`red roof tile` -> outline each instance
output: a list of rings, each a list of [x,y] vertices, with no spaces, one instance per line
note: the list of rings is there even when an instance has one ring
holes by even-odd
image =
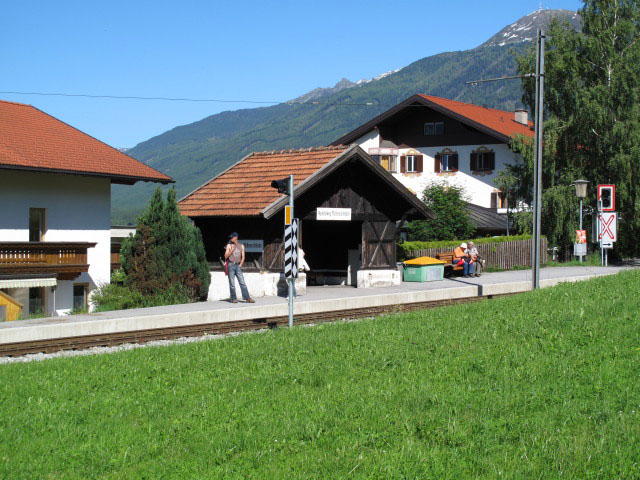
[[[29,105],[0,100],[0,167],[11,168],[59,171],[79,174],[109,176],[115,182],[129,183],[138,180],[154,181],[165,183],[172,182],[171,178],[63,122]]]
[[[181,213],[190,217],[203,216],[255,216],[260,214],[262,210],[282,196],[270,185],[272,180],[294,175],[294,185],[298,185],[310,176],[342,154],[349,147],[343,146],[319,147],[303,149],[253,153],[248,156],[195,191],[182,199],[179,203]]]
[[[533,137],[534,133],[531,129],[533,122],[529,122],[529,127],[515,121],[514,112],[511,112],[488,108],[472,104],[460,102],[439,97],[419,94],[419,96],[450,111],[498,132],[508,137],[515,134],[521,134],[526,136]]]

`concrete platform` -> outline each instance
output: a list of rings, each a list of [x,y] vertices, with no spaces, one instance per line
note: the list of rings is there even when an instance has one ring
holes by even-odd
[[[49,318],[0,323],[0,344],[161,328],[287,316],[288,312],[287,299],[280,297],[264,297],[256,300],[255,304],[231,304],[226,301],[211,301],[198,303]],[[531,289],[531,270],[493,273],[487,273],[480,277],[467,279],[458,277],[427,283],[404,282],[400,285],[380,288],[360,289],[342,286],[308,287],[305,295],[297,297],[294,314],[305,314],[388,305],[425,302],[524,292]],[[555,267],[541,270],[541,287],[548,287],[563,282],[574,282],[617,273],[630,267]]]

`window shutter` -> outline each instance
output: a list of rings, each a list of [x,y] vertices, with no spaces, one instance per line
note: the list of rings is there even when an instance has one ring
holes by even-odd
[[[498,193],[496,192],[492,192],[491,195],[490,208],[495,209],[497,208],[497,197]]]
[[[421,155],[419,155],[415,157],[416,161],[416,172],[420,173],[423,172],[423,156]]]
[[[406,156],[401,156],[400,159],[400,173],[405,173],[406,171]]]
[[[477,153],[473,152],[475,153],[471,153],[470,158],[470,169],[471,171],[475,171],[478,169],[477,164]]]
[[[440,154],[436,154],[435,156],[434,165],[434,172],[438,173],[441,171],[440,164],[441,160],[441,156]]]
[[[458,154],[454,154],[449,156],[450,161],[451,165],[450,166],[450,170],[454,171],[458,171]]]
[[[495,152],[491,152],[487,155],[489,156],[488,160],[489,166],[489,170],[495,170]]]

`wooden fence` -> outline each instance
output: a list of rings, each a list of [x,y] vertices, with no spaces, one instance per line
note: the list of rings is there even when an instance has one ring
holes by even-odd
[[[477,245],[478,252],[487,262],[487,266],[508,270],[517,266],[526,267],[531,267],[531,260],[533,240],[528,240],[508,241],[492,243],[482,244]],[[440,247],[418,250],[409,252],[408,258],[413,258],[423,256],[435,257],[437,253],[442,252],[453,251],[453,248]],[[540,263],[544,265],[547,261],[547,239],[542,236],[540,250]]]

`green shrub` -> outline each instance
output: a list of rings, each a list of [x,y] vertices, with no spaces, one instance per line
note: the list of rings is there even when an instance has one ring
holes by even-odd
[[[191,301],[187,288],[181,284],[175,283],[167,288],[167,290],[151,295],[145,295],[135,289],[119,284],[107,284],[99,286],[94,292],[92,296],[92,302],[94,303],[96,312],[128,309],[187,303]]]

